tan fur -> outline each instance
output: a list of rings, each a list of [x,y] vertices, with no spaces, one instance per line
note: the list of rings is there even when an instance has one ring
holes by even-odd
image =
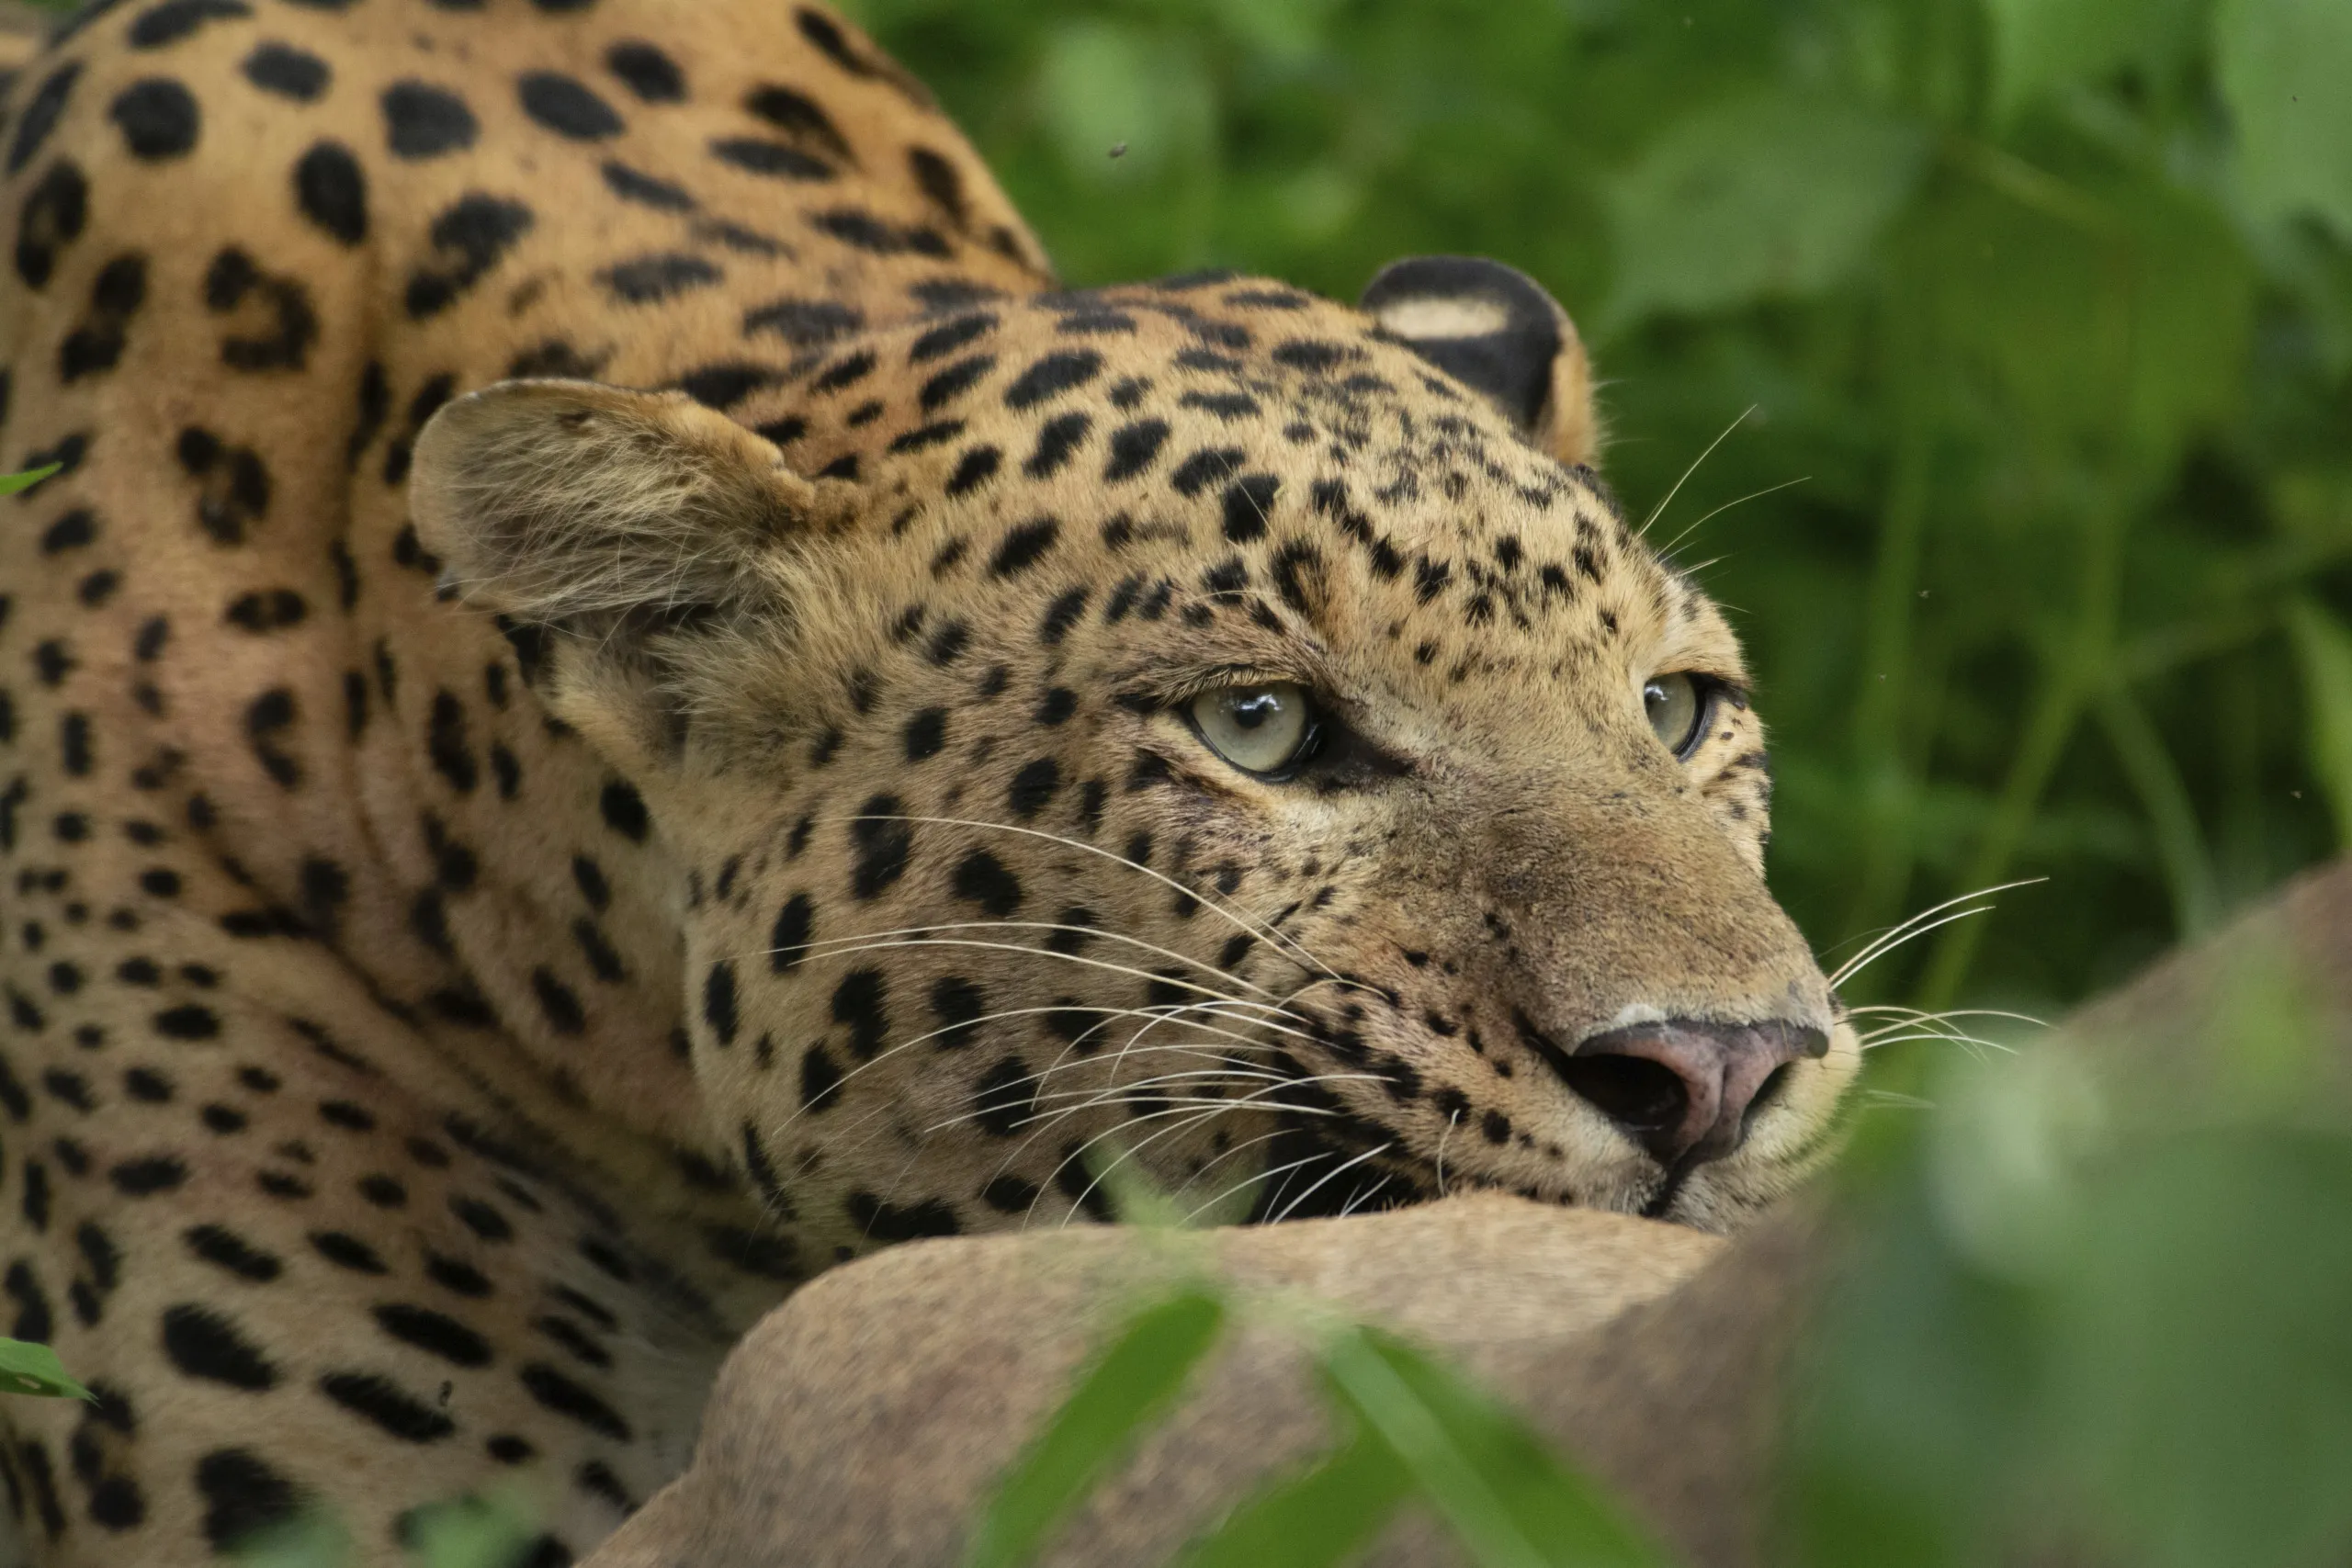
[[[5,1468],[40,1562],[179,1564],[312,1502],[339,1511],[369,1562],[391,1562],[409,1509],[505,1479],[542,1514],[545,1562],[584,1550],[683,1466],[709,1377],[732,1339],[798,1282],[891,1240],[1099,1215],[1093,1162],[1125,1151],[1194,1208],[1381,1205],[1480,1187],[1733,1228],[1826,1158],[1857,1052],[1816,966],[1760,880],[1770,784],[1736,644],[1718,611],[1633,536],[1598,477],[1553,459],[1589,449],[1581,350],[1556,364],[1552,412],[1531,436],[1349,310],[1260,279],[1210,278],[1068,295],[987,172],[917,84],[825,12],[763,0],[230,6],[138,0],[92,14],[18,73],[0,136],[0,358],[9,367],[0,461],[62,471],[0,508],[0,975],[6,1329],[52,1340],[100,1405],[10,1404]],[[1612,1021],[1657,1016],[1831,1028],[1728,1159],[1667,1169],[1545,1066]],[[1361,746],[1293,785],[1242,775],[1205,751],[1182,715],[1204,685],[1279,676],[1317,690]],[[1678,762],[1645,727],[1641,682],[1683,670],[1724,682],[1711,730]]]

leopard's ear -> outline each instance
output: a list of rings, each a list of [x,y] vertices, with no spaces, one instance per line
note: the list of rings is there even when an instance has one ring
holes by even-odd
[[[1399,260],[1383,268],[1365,288],[1358,305],[1387,333],[1442,370],[1471,387],[1511,420],[1531,443],[1568,464],[1589,464],[1599,453],[1600,434],[1586,352],[1568,315],[1538,283],[1512,267],[1479,257],[1428,256]]]
[[[754,628],[780,636],[792,618],[788,583],[816,539],[853,516],[855,487],[798,476],[769,442],[679,393],[647,393],[574,380],[514,380],[496,384],[444,405],[417,437],[409,484],[410,511],[423,544],[445,562],[444,583],[470,605],[495,613],[547,654],[540,689],[553,710],[616,753],[616,761],[675,758],[716,654]]]
[[[822,510],[818,487],[786,468],[774,445],[681,393],[647,393],[577,380],[515,380],[498,383],[445,404],[416,440],[409,490],[412,516],[424,544],[447,563],[447,579],[468,602],[525,621],[580,631],[612,618],[675,618],[725,606],[747,592],[761,559],[811,526]]]

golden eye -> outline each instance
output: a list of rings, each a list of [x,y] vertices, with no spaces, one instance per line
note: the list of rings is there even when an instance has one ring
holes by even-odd
[[[1316,737],[1312,703],[1305,688],[1288,682],[1266,684],[1219,688],[1200,694],[1191,704],[1192,720],[1204,742],[1225,761],[1248,773],[1272,775],[1305,759]]]
[[[1646,718],[1655,735],[1679,759],[1692,748],[1704,720],[1706,705],[1698,682],[1686,673],[1655,675],[1644,685],[1643,697]]]

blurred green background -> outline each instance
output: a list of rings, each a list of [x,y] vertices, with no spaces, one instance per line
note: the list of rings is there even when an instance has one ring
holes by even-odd
[[[1533,273],[1571,310],[1593,347],[1612,434],[1603,470],[1640,517],[1726,426],[1752,412],[1685,483],[1653,530],[1733,611],[1754,656],[1781,784],[1771,878],[1816,945],[1830,952],[1941,898],[2022,876],[2049,880],[2003,896],[1998,911],[1898,949],[1849,989],[1857,999],[1972,1000],[2052,1011],[2352,838],[2352,3],[2341,0],[860,0],[847,8],[940,93],[1078,286],[1220,264],[1273,274],[1344,299],[1399,254],[1485,253]]]

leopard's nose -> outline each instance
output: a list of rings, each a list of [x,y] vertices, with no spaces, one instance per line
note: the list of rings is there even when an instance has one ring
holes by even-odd
[[[1781,1021],[1738,1025],[1688,1020],[1668,1020],[1611,1029],[1585,1038],[1573,1052],[1550,1060],[1572,1090],[1603,1112],[1624,1133],[1667,1167],[1721,1158],[1737,1149],[1751,1114],[1770,1102],[1786,1083],[1792,1063],[1826,1055],[1828,1036],[1817,1028]]]

